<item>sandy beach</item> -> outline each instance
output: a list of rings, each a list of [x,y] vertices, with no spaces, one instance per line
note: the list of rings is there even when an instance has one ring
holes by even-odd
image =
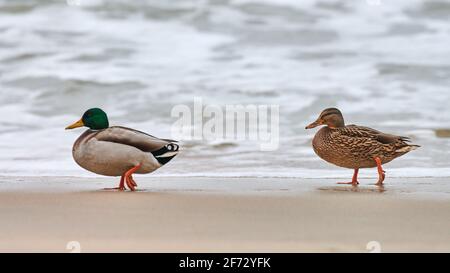
[[[139,177],[138,182],[141,190],[137,192],[120,192],[106,191],[101,188],[114,186],[117,181],[106,178],[45,177],[0,177],[0,251],[67,252],[67,244],[72,241],[79,242],[82,252],[183,252],[368,252],[367,244],[372,241],[378,242],[382,252],[450,251],[450,203],[447,195],[449,191],[442,195],[434,195],[426,192],[427,185],[449,182],[444,178],[390,179],[388,184],[381,190],[365,179],[357,189],[346,185],[335,185],[333,179],[313,180],[270,178],[150,178]],[[407,185],[413,182],[417,187]]]

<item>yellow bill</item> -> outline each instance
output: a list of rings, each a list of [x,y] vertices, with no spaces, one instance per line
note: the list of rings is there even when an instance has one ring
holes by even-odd
[[[84,125],[84,123],[81,118],[80,120],[70,125],[65,128],[66,130],[68,129],[72,129],[80,127],[83,127]]]

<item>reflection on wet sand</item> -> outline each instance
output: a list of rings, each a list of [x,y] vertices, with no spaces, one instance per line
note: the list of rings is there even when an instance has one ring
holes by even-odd
[[[373,187],[353,185],[347,185],[345,186],[338,186],[322,187],[318,188],[319,191],[332,192],[349,192],[368,193],[382,193],[386,191],[385,187],[383,186],[375,186]]]

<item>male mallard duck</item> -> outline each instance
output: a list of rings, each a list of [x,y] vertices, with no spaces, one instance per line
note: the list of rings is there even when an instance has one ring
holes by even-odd
[[[93,108],[86,111],[80,120],[65,128],[70,129],[85,126],[89,128],[74,143],[72,152],[74,159],[79,165],[85,169],[98,174],[109,176],[122,176],[118,187],[112,189],[125,190],[124,181],[130,190],[134,191],[137,186],[136,182],[131,178],[133,173],[143,174],[152,172],[168,162],[178,154],[179,146],[172,140],[164,139],[160,139],[140,131],[124,127],[118,126],[109,127],[109,123],[106,113],[98,108]]]
[[[382,185],[385,178],[385,172],[382,167],[382,165],[419,147],[418,145],[410,145],[408,137],[397,136],[383,133],[373,129],[366,127],[354,125],[345,125],[342,113],[337,108],[328,108],[323,111],[317,120],[305,127],[305,129],[310,129],[322,125],[327,125],[319,130],[316,134],[312,142],[313,148],[316,154],[324,160],[337,166],[354,169],[354,173],[352,181],[338,184],[350,184],[355,185],[359,184],[357,178],[358,172],[360,168],[370,168],[377,167],[379,176],[377,185]]]

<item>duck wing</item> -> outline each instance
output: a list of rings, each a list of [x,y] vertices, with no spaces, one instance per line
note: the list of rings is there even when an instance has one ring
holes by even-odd
[[[388,134],[384,133],[374,129],[368,127],[353,125],[349,125],[343,128],[340,128],[340,133],[349,137],[363,138],[367,138],[378,141],[383,144],[391,144],[401,142],[405,144],[411,140],[407,137]]]
[[[164,164],[171,160],[178,152],[180,146],[174,140],[166,139],[161,139],[143,132],[133,129],[125,127],[119,126],[113,126],[98,132],[94,137],[99,141],[103,141],[116,143],[125,145],[132,146],[144,152],[148,152],[152,154],[161,164]]]

